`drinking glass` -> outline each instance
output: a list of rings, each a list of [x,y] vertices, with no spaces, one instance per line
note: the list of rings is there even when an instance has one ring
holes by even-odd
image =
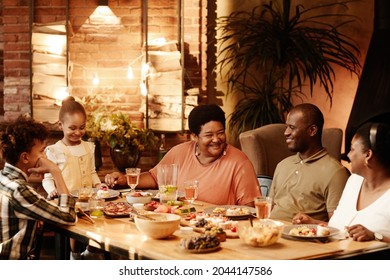
[[[157,167],[157,174],[158,184],[159,188],[160,202],[165,203],[169,201],[177,201],[177,180],[179,168],[179,165],[175,164],[158,164]]]
[[[82,203],[88,203],[89,199],[90,199],[94,192],[92,188],[84,186],[78,190],[78,201]]]
[[[126,172],[127,182],[130,188],[131,188],[131,192],[133,192],[138,184],[139,182],[139,178],[141,170],[140,168],[126,168]]]
[[[256,211],[257,218],[262,219],[267,219],[270,217],[270,213],[272,208],[272,198],[270,197],[266,197],[262,196],[264,197],[256,197],[254,200]]]
[[[78,204],[80,208],[84,211],[88,211],[89,209],[89,201],[92,196],[94,193],[93,189],[90,187],[84,186],[78,190]]]
[[[190,181],[185,181],[184,184],[185,198],[191,206],[194,202],[194,201],[197,197],[198,193],[198,186],[199,182],[197,180],[194,180]]]
[[[104,216],[104,211],[103,211],[105,203],[104,199],[97,197],[97,195],[95,193],[91,198],[89,202],[90,216],[93,218],[99,218]]]

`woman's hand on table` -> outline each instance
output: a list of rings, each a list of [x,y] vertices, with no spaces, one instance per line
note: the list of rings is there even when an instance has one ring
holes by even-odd
[[[350,237],[355,241],[368,241],[373,240],[375,239],[374,235],[375,234],[360,224],[356,224],[358,225],[354,225],[346,227],[346,230],[349,236]]]
[[[123,186],[127,184],[126,176],[125,176],[119,172],[112,172],[114,173],[107,174],[105,177],[105,182],[109,187],[113,187],[115,185],[119,185]]]

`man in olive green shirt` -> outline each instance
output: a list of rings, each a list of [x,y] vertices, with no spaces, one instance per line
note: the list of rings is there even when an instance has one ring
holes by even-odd
[[[316,219],[327,221],[329,220],[337,206],[347,180],[350,174],[348,170],[337,160],[329,155],[321,142],[324,119],[320,110],[313,104],[304,103],[296,106],[289,112],[286,122],[287,127],[284,133],[289,150],[298,153],[283,160],[277,165],[274,175],[270,191],[270,195],[273,199],[274,204],[271,214],[271,219],[279,219],[289,221],[299,212],[303,212]]]

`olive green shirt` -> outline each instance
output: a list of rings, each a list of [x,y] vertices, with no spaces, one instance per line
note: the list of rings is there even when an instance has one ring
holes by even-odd
[[[270,191],[270,195],[273,199],[274,205],[271,214],[271,218],[289,221],[298,213],[302,212],[316,219],[327,221],[329,220],[328,213],[333,213],[337,206],[347,180],[350,174],[348,170],[338,161],[329,155],[325,148],[309,158],[302,160],[298,154],[289,157],[280,162],[277,166],[274,175]]]

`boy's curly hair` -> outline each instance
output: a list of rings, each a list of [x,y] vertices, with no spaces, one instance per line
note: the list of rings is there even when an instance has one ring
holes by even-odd
[[[40,123],[34,121],[32,118],[24,116],[20,116],[14,123],[8,124],[5,128],[1,133],[1,138],[0,142],[2,155],[6,162],[15,165],[18,161],[21,153],[26,152],[30,152],[33,146],[35,145],[34,140],[37,140],[43,142],[47,139],[49,134],[48,131],[44,125]]]

